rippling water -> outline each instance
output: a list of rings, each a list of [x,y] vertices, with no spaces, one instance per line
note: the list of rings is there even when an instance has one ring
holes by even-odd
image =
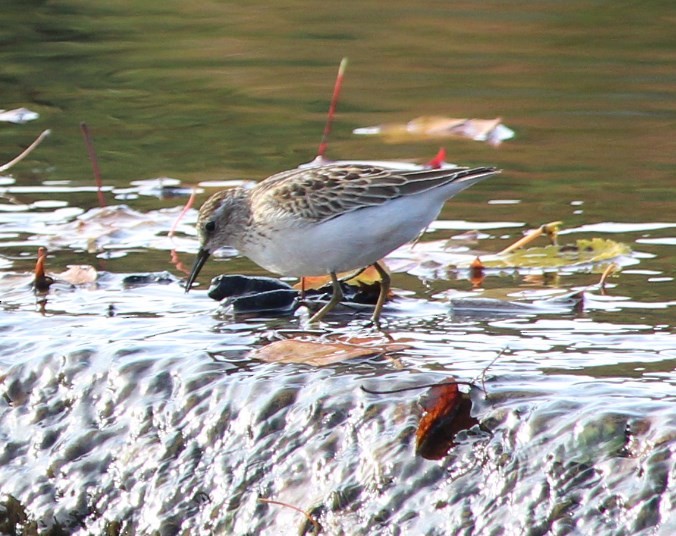
[[[301,513],[274,500],[305,510],[329,534],[554,534],[676,534],[676,394],[674,165],[674,10],[669,3],[547,3],[343,2],[338,4],[194,2],[134,5],[116,1],[99,6],[73,1],[12,3],[5,7],[0,38],[0,108],[28,107],[41,117],[22,125],[0,123],[0,164],[9,161],[47,127],[53,132],[28,158],[0,176],[0,493],[0,533],[147,534],[296,534],[315,530]],[[416,249],[404,248],[390,257],[397,299],[386,306],[387,336],[369,329],[360,315],[335,315],[323,330],[307,331],[303,316],[239,317],[209,299],[201,289],[219,273],[264,274],[260,268],[228,251],[204,269],[201,288],[186,295],[180,283],[197,247],[193,208],[168,239],[188,192],[200,183],[199,204],[223,181],[256,180],[314,158],[337,66],[343,55],[351,58],[328,154],[333,158],[429,160],[443,144],[453,162],[498,165],[504,173],[453,199]],[[463,270],[448,269],[449,255],[498,252],[531,227],[562,219],[561,243],[601,237],[631,246],[604,291],[597,286],[603,266],[491,272],[480,295],[508,301],[534,301],[583,290],[584,308],[461,307],[464,299],[477,295]],[[433,461],[416,453],[416,431],[423,415],[421,390],[375,395],[361,389],[389,390],[450,380],[473,381],[472,414],[478,423],[459,433],[447,454]],[[498,148],[464,139],[396,142],[350,134],[356,128],[432,115],[502,119],[517,134]],[[264,362],[251,351],[293,335],[327,342],[357,337],[381,344],[400,344],[394,352],[322,367]],[[85,120],[93,133],[110,207],[99,209],[79,125]],[[49,247],[48,271],[58,279],[42,301],[31,290],[37,247]],[[96,280],[74,284],[58,275],[74,264],[95,267]]]

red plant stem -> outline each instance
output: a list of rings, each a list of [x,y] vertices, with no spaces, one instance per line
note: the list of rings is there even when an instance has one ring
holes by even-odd
[[[92,167],[97,189],[97,194],[99,206],[102,208],[106,206],[104,195],[102,189],[103,185],[99,166],[91,134],[85,122],[81,122],[80,126],[84,139],[88,154]]]
[[[192,206],[194,202],[196,195],[196,188],[193,188],[190,196],[188,200],[179,215],[176,219],[168,235],[169,238],[172,238],[174,235],[177,227],[180,222],[183,218],[187,212]]]
[[[171,228],[168,235],[168,238],[172,239],[180,222],[194,203],[197,194],[197,190],[194,186],[188,200],[179,215],[176,219]],[[170,253],[171,259],[171,263],[181,272],[188,275],[190,272],[181,261],[178,254],[175,249],[172,249]]]
[[[40,279],[45,277],[45,273],[44,268],[45,262],[47,255],[47,249],[42,246],[38,248],[38,256],[35,269],[35,276],[36,280]]]
[[[343,58],[340,64],[328,113],[327,120],[319,147],[317,156],[321,158],[324,157],[328,144],[328,138],[330,133],[339,95],[342,85],[344,74],[347,64],[347,58]]]

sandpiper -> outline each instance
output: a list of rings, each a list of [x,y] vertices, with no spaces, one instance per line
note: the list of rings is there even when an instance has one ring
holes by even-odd
[[[377,325],[390,287],[390,277],[378,261],[400,246],[412,240],[436,219],[445,201],[461,191],[500,171],[493,167],[399,170],[364,164],[332,164],[315,167],[290,170],[273,175],[250,189],[234,188],[218,192],[208,199],[200,209],[197,224],[200,246],[194,265],[185,287],[188,292],[211,253],[224,246],[232,246],[266,270],[282,275],[299,277],[329,275],[333,285],[333,297],[309,321],[318,322],[344,298],[336,274],[373,265],[381,277],[381,289],[372,317],[373,323]]]

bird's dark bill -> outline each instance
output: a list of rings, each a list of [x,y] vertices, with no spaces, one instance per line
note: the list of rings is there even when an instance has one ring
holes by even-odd
[[[210,253],[205,249],[201,248],[199,250],[190,274],[185,286],[185,292],[187,293],[191,288],[199,273],[209,257]]]

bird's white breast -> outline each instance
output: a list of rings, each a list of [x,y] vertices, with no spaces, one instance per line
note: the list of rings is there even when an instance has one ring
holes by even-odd
[[[445,200],[445,196],[432,196],[428,194],[411,196],[396,199],[379,206],[360,209],[317,224],[291,224],[287,222],[280,223],[255,242],[248,241],[239,246],[240,252],[268,270],[279,274],[295,276],[310,276],[325,275],[332,271],[341,272],[362,268],[374,263],[405,243],[413,239],[437,217]]]

